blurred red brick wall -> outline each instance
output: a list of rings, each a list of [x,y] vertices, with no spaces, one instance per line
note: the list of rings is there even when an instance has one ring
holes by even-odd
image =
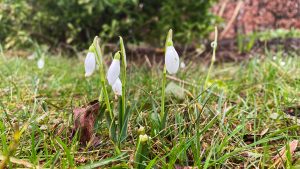
[[[225,22],[223,29],[223,35],[221,30],[221,35],[223,39],[232,38],[236,36],[238,32],[243,33],[249,33],[255,31],[262,31],[267,29],[271,29],[282,28],[289,29],[293,28],[300,29],[300,0],[246,0],[242,1],[228,0],[219,0],[219,3],[215,5],[212,9],[213,12],[223,18]],[[232,21],[230,25],[230,20]]]

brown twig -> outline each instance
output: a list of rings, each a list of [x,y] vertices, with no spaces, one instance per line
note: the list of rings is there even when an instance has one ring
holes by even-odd
[[[233,14],[225,28],[220,35],[220,38],[221,40],[228,31],[231,27],[236,18],[239,13],[241,6],[242,8],[243,2],[244,1],[239,1],[239,2],[236,7]]]

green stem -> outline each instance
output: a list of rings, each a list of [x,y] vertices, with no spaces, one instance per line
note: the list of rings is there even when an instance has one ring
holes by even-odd
[[[107,92],[105,76],[103,65],[102,58],[102,53],[99,45],[99,41],[98,37],[95,37],[94,43],[93,43],[95,50],[96,56],[99,63],[98,66],[99,64],[100,81],[100,82],[102,86],[104,97],[107,108],[108,112],[109,111],[111,119],[113,119],[112,109],[111,108],[109,100],[108,92]]]
[[[126,68],[122,68],[122,77],[121,75],[122,80],[121,78],[122,84],[122,106],[121,104],[122,108],[121,115],[122,120],[121,122],[123,123],[119,124],[122,126],[120,126],[120,130],[122,130],[122,128],[124,121],[125,117],[126,105],[126,96],[125,91],[126,93],[125,89],[126,83]]]
[[[107,111],[108,111],[108,115],[105,111],[107,122],[107,123],[110,133],[110,135],[113,141],[116,142],[117,140],[115,130],[115,126],[113,113],[111,108],[108,94],[107,89],[105,75],[102,58],[103,55],[102,54],[99,42],[99,38],[96,36],[93,43],[93,46],[95,50],[97,60],[99,64],[100,81],[101,87],[102,85],[102,90],[104,97],[105,102]]]
[[[103,98],[103,90],[101,84],[100,84],[99,88],[100,86],[100,93],[98,99],[99,102],[102,102]]]
[[[209,82],[209,77],[215,61],[216,59],[216,55],[215,57],[216,53],[217,46],[218,32],[217,27],[215,27],[215,38],[212,46],[213,48],[213,52],[211,61],[210,65],[206,78],[204,85],[204,88],[208,87],[207,86],[208,80]]]
[[[161,104],[160,120],[161,124],[161,130],[163,130],[165,126],[166,121],[165,106],[165,93],[166,77],[167,72],[166,69],[166,65],[164,65],[163,73],[162,86]],[[172,37],[173,32],[171,28],[168,32],[165,44],[165,53],[167,48],[169,46],[173,46]]]
[[[126,53],[122,37],[120,35],[120,41],[121,57],[121,71],[122,69],[121,73],[122,89],[122,113],[121,115],[122,119],[122,123],[119,125],[122,125],[122,126],[120,127],[122,131],[122,128],[123,124],[125,118],[126,104],[126,89],[125,91],[126,83],[126,66],[127,68],[126,59]]]
[[[161,124],[161,128],[163,129],[165,125],[164,122],[165,124],[164,116],[165,118],[165,93],[166,77],[166,66],[164,66],[163,72],[162,87],[161,102],[161,112],[160,116]]]

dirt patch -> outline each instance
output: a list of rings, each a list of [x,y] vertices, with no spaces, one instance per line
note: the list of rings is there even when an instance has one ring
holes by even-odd
[[[294,28],[296,29],[300,29],[300,0],[249,0],[241,1],[229,0],[221,1],[212,8],[213,13],[224,19],[225,25],[223,31],[227,31],[221,33],[221,39],[228,39],[235,38],[238,33],[244,34],[248,34],[252,32],[259,31],[264,31],[264,30],[281,28],[288,29]]]

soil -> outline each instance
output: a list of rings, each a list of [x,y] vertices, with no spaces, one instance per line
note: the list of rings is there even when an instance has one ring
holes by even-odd
[[[246,0],[242,1],[230,0],[221,0],[218,4],[214,5],[212,9],[213,13],[224,19],[226,27],[230,27],[222,35],[221,39],[230,39],[236,37],[238,33],[247,34],[256,31],[264,31],[264,30],[281,28],[288,29],[294,28],[296,29],[300,29],[300,0]],[[231,26],[227,24],[232,20]]]

